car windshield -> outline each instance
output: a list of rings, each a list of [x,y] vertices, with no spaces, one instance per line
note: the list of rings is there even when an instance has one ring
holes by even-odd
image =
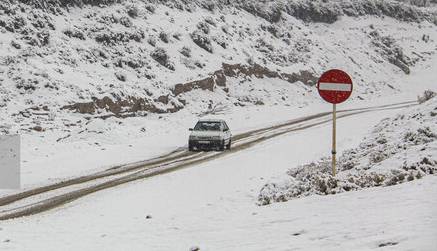
[[[194,128],[194,130],[199,131],[220,131],[220,127],[221,123],[219,122],[198,122]]]

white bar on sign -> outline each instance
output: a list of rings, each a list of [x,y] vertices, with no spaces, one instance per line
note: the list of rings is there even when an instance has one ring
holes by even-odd
[[[319,86],[319,90],[334,91],[349,91],[349,93],[352,89],[352,85],[348,83],[332,83],[320,82]]]

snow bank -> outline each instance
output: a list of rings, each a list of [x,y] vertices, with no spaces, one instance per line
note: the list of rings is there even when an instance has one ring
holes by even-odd
[[[259,204],[264,205],[317,194],[324,195],[340,193],[378,186],[389,186],[419,179],[427,175],[435,175],[437,171],[437,98],[434,97],[413,108],[406,110],[395,117],[382,120],[362,142],[358,147],[343,152],[338,161],[338,174],[334,178],[331,174],[331,163],[329,158],[323,158],[317,162],[304,165],[297,168],[290,169],[285,180],[266,184],[261,190],[258,197]],[[431,95],[427,92],[425,96]]]

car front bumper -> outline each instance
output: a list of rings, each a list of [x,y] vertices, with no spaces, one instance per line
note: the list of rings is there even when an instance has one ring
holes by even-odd
[[[189,140],[189,145],[198,149],[207,149],[220,147],[222,143],[222,140]]]

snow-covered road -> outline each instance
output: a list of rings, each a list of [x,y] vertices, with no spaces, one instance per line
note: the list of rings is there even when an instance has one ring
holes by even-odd
[[[116,168],[111,168],[105,171],[61,181],[61,182],[33,188],[19,193],[14,193],[0,198],[0,220],[4,220],[41,213],[65,204],[82,197],[96,192],[130,182],[154,176],[215,159],[223,156],[223,152],[221,153],[212,152],[208,153],[193,153],[181,148],[181,150],[170,153],[160,158],[143,161],[136,163],[123,165]],[[331,120],[328,113],[320,113],[287,121],[280,124],[239,134],[233,137],[233,147],[232,152],[240,151],[271,138],[280,136],[287,133],[303,130],[323,124],[327,123]],[[364,113],[385,110],[396,110],[416,104],[413,102],[408,102],[397,104],[387,104],[387,105],[339,111],[339,119],[351,116],[357,116]]]

